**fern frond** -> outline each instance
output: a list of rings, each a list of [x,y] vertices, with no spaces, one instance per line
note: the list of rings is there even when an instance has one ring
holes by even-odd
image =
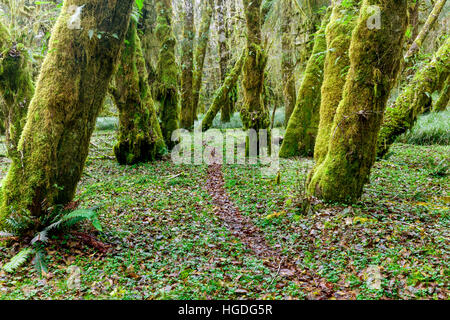
[[[47,273],[48,271],[47,264],[45,260],[45,254],[43,250],[37,250],[36,254],[33,260],[33,264],[36,270],[41,277],[43,273]]]
[[[8,263],[3,266],[3,270],[9,273],[13,272],[23,264],[25,263],[29,256],[33,254],[36,251],[32,248],[28,247],[23,249],[11,259]]]

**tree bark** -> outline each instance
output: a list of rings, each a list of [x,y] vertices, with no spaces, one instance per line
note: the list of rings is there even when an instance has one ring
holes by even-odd
[[[308,194],[316,196],[326,201],[353,202],[361,197],[364,184],[368,182],[370,171],[375,160],[377,139],[387,100],[399,69],[405,32],[407,23],[407,0],[364,0],[356,26],[352,34],[350,49],[350,69],[346,79],[342,99],[336,112],[329,141],[328,152],[323,162],[315,169],[308,188]],[[377,15],[375,8],[379,8],[380,12],[381,23],[369,29],[370,21]]]
[[[87,0],[66,0],[51,36],[48,53],[42,66],[35,93],[30,105],[26,123],[18,147],[19,159],[14,159],[3,182],[0,217],[0,222],[12,214],[40,217],[56,205],[64,205],[73,199],[77,184],[82,174],[97,116],[101,108],[124,41],[134,0],[109,0],[105,1]]]
[[[139,36],[146,65],[146,68],[148,76],[148,81],[151,87],[156,79],[156,68],[158,56],[159,44],[158,40],[156,36],[156,21],[157,17],[156,6],[156,0],[144,0],[143,5],[141,18],[139,20],[138,31],[139,29]]]
[[[24,47],[14,43],[13,42],[6,27],[0,21],[0,93],[3,98],[4,104],[0,104],[2,113],[4,119],[5,139],[7,154],[10,158],[17,156],[17,149],[21,133],[25,124],[28,107],[34,93],[34,85],[32,79],[32,72],[29,57],[27,51]]]
[[[438,98],[433,107],[433,111],[436,112],[440,112],[445,110],[448,108],[450,97],[450,76],[447,76],[447,78],[444,83],[443,87],[441,90],[439,98]]]
[[[115,87],[112,91],[112,95],[119,112],[119,122],[118,141],[114,148],[114,153],[119,164],[124,165],[130,165],[142,162],[152,161],[163,154],[166,150],[164,141],[156,114],[148,81],[145,59],[143,54],[140,40],[137,34],[137,29],[136,22],[132,20],[127,33],[125,47],[122,51],[120,63],[119,67],[115,75]]]
[[[183,35],[181,59],[182,68],[181,89],[181,119],[180,126],[186,129],[190,129],[193,127],[195,118],[193,105],[193,49],[195,33],[194,28],[194,15],[193,0],[184,0],[184,7],[185,13],[184,20]]]
[[[432,109],[432,101],[431,96],[433,92],[437,90],[440,84],[444,83],[450,74],[450,40],[449,37],[439,49],[430,63],[416,73],[413,79],[397,98],[394,104],[386,110],[385,117],[378,138],[377,156],[381,157],[386,154],[392,144],[398,136],[412,128],[419,115]]]

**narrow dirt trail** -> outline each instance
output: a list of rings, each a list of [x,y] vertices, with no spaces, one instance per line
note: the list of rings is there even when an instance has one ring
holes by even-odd
[[[264,261],[265,265],[274,272],[274,277],[284,277],[292,281],[298,282],[308,294],[307,299],[328,299],[332,297],[333,293],[333,285],[322,278],[314,275],[308,270],[298,268],[295,263],[287,257],[283,256],[280,250],[269,245],[266,240],[263,232],[253,223],[249,217],[242,215],[239,209],[231,200],[224,187],[224,182],[221,164],[211,164],[207,170],[208,176],[205,187],[208,192],[213,199],[213,203],[216,207],[215,213],[224,223],[234,236],[238,238],[259,258]],[[276,280],[273,277],[272,281]]]

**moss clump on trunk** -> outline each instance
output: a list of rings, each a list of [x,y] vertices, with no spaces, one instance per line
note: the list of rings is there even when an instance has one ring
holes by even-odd
[[[247,48],[245,61],[243,67],[243,78],[242,82],[244,90],[244,103],[241,110],[241,117],[244,129],[254,129],[257,133],[261,129],[268,129],[270,125],[269,113],[264,103],[262,96],[264,88],[264,72],[267,61],[267,56],[261,44],[261,27],[260,14],[261,0],[244,0],[245,11],[247,27]]]
[[[378,138],[377,156],[382,157],[389,149],[389,148],[398,136],[412,128],[419,114],[431,110],[432,104],[431,94],[438,89],[439,84],[444,83],[450,73],[450,39],[449,37],[436,53],[432,60],[423,68],[418,71],[412,80],[397,98],[394,104],[386,110],[385,116]]]
[[[220,109],[221,105],[226,101],[230,94],[230,92],[235,86],[238,80],[241,73],[242,67],[245,61],[246,54],[245,50],[230,72],[227,76],[222,86],[215,93],[213,101],[204,118],[203,118],[201,126],[203,131],[207,131],[212,125],[214,119]]]
[[[174,144],[171,139],[173,132],[179,128],[180,115],[178,87],[179,71],[175,56],[176,39],[173,33],[172,18],[172,5],[171,0],[156,0],[156,9],[158,14],[157,18],[156,35],[160,45],[159,55],[158,59],[156,79],[153,85],[153,96],[158,105],[159,117],[161,120],[161,129],[166,145],[170,150]]]
[[[433,111],[438,112],[446,110],[449,104],[450,96],[450,76],[448,76],[441,90],[439,98],[436,101],[433,107]]]
[[[328,152],[323,162],[315,169],[308,188],[308,193],[328,201],[354,202],[361,197],[364,184],[368,182],[370,171],[375,159],[377,139],[387,100],[399,69],[403,43],[407,22],[407,0],[364,0],[356,26],[353,31],[350,48],[350,69],[347,76],[343,92],[343,96],[335,115],[328,146]],[[372,18],[374,14],[373,6],[377,6],[380,10],[382,24],[378,27],[370,28],[368,20]]]
[[[87,0],[66,0],[50,38],[49,50],[41,69],[34,96],[30,104],[26,123],[18,146],[19,158],[14,159],[3,182],[0,217],[0,225],[10,214],[29,215],[38,218],[56,205],[64,205],[72,200],[88,154],[90,139],[95,126],[97,116],[103,104],[124,40],[134,0],[109,0],[105,1]],[[78,10],[81,29],[69,23]]]
[[[8,156],[11,158],[17,155],[17,148],[22,130],[25,124],[28,107],[34,93],[34,85],[32,79],[32,72],[27,51],[22,47],[13,42],[6,27],[0,21],[0,93],[3,98],[4,104],[1,104],[3,117],[4,121],[6,145]]]
[[[329,20],[331,10],[329,10],[322,22],[321,27],[315,36],[314,47],[306,68],[305,74],[298,92],[296,105],[290,118],[287,127],[279,155],[280,157],[285,158],[296,156],[300,156],[311,155],[314,149],[314,144],[319,118],[320,96],[320,89],[322,84],[324,60],[326,51],[325,28]]]
[[[154,160],[159,156],[163,154],[165,150],[165,146],[157,118],[147,78],[147,72],[135,21],[131,21],[126,38],[126,43],[121,56],[120,64],[115,76],[115,87],[111,92],[119,112],[119,124],[118,141],[114,148],[114,153],[119,164],[126,164],[130,165]]]

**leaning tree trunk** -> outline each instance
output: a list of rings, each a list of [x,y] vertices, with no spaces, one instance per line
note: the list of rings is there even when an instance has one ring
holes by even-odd
[[[328,48],[325,60],[324,75],[324,81],[321,89],[320,118],[318,125],[317,137],[315,141],[314,151],[315,166],[317,167],[324,159],[328,151],[328,144],[330,137],[336,111],[341,100],[346,77],[350,62],[349,59],[349,50],[352,32],[356,24],[356,20],[358,15],[359,1],[356,1],[352,6],[347,9],[343,7],[342,2],[335,2],[329,24],[326,29],[327,48]],[[342,20],[347,21],[342,24]]]
[[[290,118],[287,127],[280,150],[279,156],[283,158],[305,155],[311,155],[314,150],[314,142],[319,120],[319,113],[321,94],[320,89],[322,84],[323,76],[324,59],[327,46],[324,32],[330,16],[331,10],[328,10],[317,33],[315,37],[315,42],[311,56],[307,64],[305,73],[297,97],[296,105]]]
[[[247,48],[245,62],[243,68],[243,78],[242,82],[244,90],[244,103],[241,109],[241,118],[243,123],[244,129],[254,129],[257,133],[261,129],[269,129],[270,125],[269,113],[262,98],[264,87],[264,72],[267,61],[267,55],[262,47],[261,34],[261,23],[260,14],[261,0],[243,0],[247,26]]]
[[[120,64],[115,76],[115,86],[111,91],[113,97],[116,105],[119,111],[119,122],[118,141],[114,148],[114,153],[119,164],[126,165],[130,165],[142,162],[152,161],[165,152],[165,145],[154,107],[150,88],[147,79],[147,72],[140,40],[137,34],[137,29],[136,22],[132,20],[127,33],[125,47],[122,52]]]
[[[387,153],[391,145],[399,135],[412,128],[419,114],[429,111],[432,106],[431,94],[450,76],[450,37],[445,42],[439,49],[430,63],[416,73],[413,79],[397,98],[393,106],[386,110],[385,117],[378,138],[378,142],[377,155],[380,157]]]
[[[450,76],[447,76],[447,78],[444,83],[443,87],[441,90],[439,98],[437,100],[433,106],[433,110],[434,112],[438,112],[446,110],[449,104],[450,98]]]
[[[214,119],[223,104],[228,98],[231,90],[235,87],[241,73],[242,67],[244,63],[245,59],[245,50],[241,56],[227,76],[224,82],[220,88],[216,92],[212,103],[205,116],[202,121],[201,128],[202,126],[202,131],[207,131],[212,125]]]
[[[0,104],[2,108],[2,115],[4,118],[6,146],[8,156],[12,158],[17,155],[17,149],[21,133],[25,124],[28,107],[34,93],[34,85],[32,79],[32,71],[28,54],[26,49],[13,42],[6,27],[0,21],[0,93],[3,98],[4,104]]]
[[[101,108],[120,53],[120,49],[123,45],[134,0],[66,0],[51,36],[48,53],[42,66],[35,93],[30,105],[26,123],[18,147],[19,159],[14,159],[3,182],[0,222],[13,213],[39,217],[56,205],[64,205],[72,200],[88,154],[90,139],[95,126],[96,118]]]
[[[447,0],[438,0],[435,4],[433,9],[426,21],[418,36],[417,36],[407,52],[404,57],[405,60],[409,59],[418,52],[423,43],[432,27],[437,20]]]
[[[230,57],[230,53],[228,45],[228,35],[227,31],[226,20],[227,10],[225,4],[226,4],[225,0],[217,0],[216,7],[216,21],[218,37],[219,67],[220,65],[220,79],[223,84],[227,75],[229,64]],[[232,103],[230,99],[226,99],[223,103],[221,107],[221,122],[229,122],[231,118]]]
[[[287,126],[290,117],[294,109],[296,101],[293,55],[292,34],[292,21],[291,17],[293,8],[292,7],[292,0],[282,0],[282,22],[281,27],[282,57],[281,63],[283,87],[283,92],[285,111],[285,126]]]
[[[190,129],[193,127],[195,118],[193,106],[193,49],[195,32],[194,29],[194,13],[193,0],[184,0],[185,11],[184,22],[182,47],[181,60],[182,71],[181,86],[182,89],[181,94],[181,119],[180,126],[183,128]]]
[[[159,56],[157,66],[156,79],[153,85],[153,94],[155,99],[159,106],[159,114],[161,121],[161,129],[166,144],[170,150],[174,145],[172,138],[173,132],[179,128],[179,123],[180,115],[178,87],[179,71],[175,56],[176,39],[173,33],[172,16],[172,4],[171,0],[156,0],[156,8],[158,13],[156,31],[156,35],[160,45]]]
[[[201,87],[203,72],[204,61],[206,56],[206,52],[209,39],[210,30],[210,26],[213,12],[212,8],[213,0],[208,0],[203,1],[204,9],[202,14],[202,18],[199,31],[198,36],[196,47],[194,55],[194,62],[195,62],[193,78],[193,105],[195,117],[198,112],[198,104]]]
[[[308,188],[308,193],[328,201],[353,202],[361,197],[364,184],[368,181],[371,168],[375,160],[377,139],[387,100],[399,69],[401,58],[404,36],[407,23],[407,0],[364,0],[356,26],[352,34],[350,49],[350,68],[344,87],[343,96],[336,113],[329,141],[328,152],[324,160],[315,170]],[[379,7],[381,23],[372,27],[371,21],[376,13],[373,6]]]

